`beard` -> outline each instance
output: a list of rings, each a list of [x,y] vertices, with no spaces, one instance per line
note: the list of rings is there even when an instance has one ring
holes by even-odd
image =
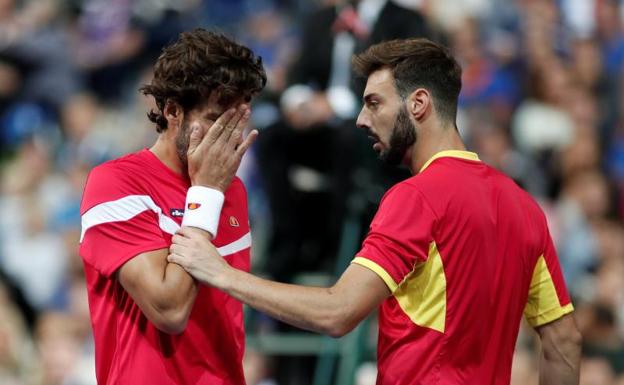
[[[413,145],[417,140],[415,127],[410,120],[406,107],[402,106],[396,118],[389,143],[389,148],[386,150],[381,152],[379,156],[386,164],[396,166],[401,164],[409,147]]]
[[[181,126],[176,136],[175,142],[176,146],[176,151],[179,159],[183,166],[183,171],[187,172],[186,171],[188,163],[187,153],[190,141],[190,125],[188,121],[184,118]]]

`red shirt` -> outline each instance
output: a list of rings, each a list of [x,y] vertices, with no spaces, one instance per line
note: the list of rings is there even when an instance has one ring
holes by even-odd
[[[380,307],[378,361],[378,385],[455,385],[459,384],[508,385],[510,380],[512,357],[523,313],[533,327],[545,324],[573,311],[543,212],[530,196],[507,177],[478,160],[477,154],[461,151],[445,151],[434,156],[418,174],[394,186],[384,197],[361,250],[353,261],[375,271],[385,282],[393,294]]]
[[[96,373],[98,384],[159,385],[187,384],[200,385],[245,385],[242,362],[245,341],[241,303],[214,288],[201,285],[185,331],[179,335],[169,335],[158,330],[146,317],[115,277],[114,273],[127,261],[140,253],[170,247],[172,234],[180,227],[189,182],[168,168],[147,149],[94,167],[88,178],[81,206],[82,226],[80,253],[84,264],[96,353]],[[235,178],[226,193],[215,245],[230,264],[248,272],[251,240],[249,230],[246,192],[241,181]]]

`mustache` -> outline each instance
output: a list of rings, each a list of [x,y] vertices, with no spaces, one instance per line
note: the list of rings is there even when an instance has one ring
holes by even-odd
[[[365,126],[365,131],[368,137],[372,138],[378,141],[380,140],[379,136],[370,129],[372,128],[366,127]]]

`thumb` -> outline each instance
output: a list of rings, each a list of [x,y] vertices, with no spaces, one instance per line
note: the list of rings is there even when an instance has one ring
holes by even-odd
[[[189,144],[187,152],[189,153],[193,153],[197,147],[198,147],[202,140],[204,135],[204,131],[203,131],[201,126],[199,123],[195,123],[191,125],[190,130]]]

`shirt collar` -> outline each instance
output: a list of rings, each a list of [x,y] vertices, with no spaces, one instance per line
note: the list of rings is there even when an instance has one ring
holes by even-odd
[[[473,152],[457,150],[445,150],[447,151],[442,151],[435,154],[423,165],[419,172],[423,171],[435,160],[442,157],[450,157],[463,159],[475,161],[480,161],[480,160],[477,154]]]

